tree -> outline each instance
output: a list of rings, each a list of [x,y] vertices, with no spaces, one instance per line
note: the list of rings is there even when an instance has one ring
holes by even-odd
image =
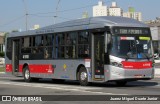
[[[6,32],[5,34],[4,32],[4,36],[3,39],[5,45],[5,40],[7,36],[9,33],[10,32]]]

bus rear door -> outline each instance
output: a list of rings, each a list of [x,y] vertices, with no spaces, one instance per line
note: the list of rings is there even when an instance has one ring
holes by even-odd
[[[19,40],[13,40],[12,45],[12,66],[13,70],[12,68],[12,74],[16,76],[18,75],[19,69],[19,42],[20,44]]]

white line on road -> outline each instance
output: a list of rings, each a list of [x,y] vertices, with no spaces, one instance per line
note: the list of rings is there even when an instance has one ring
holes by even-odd
[[[60,85],[53,85],[39,84],[33,83],[35,84],[28,83],[24,83],[10,82],[6,82],[0,81],[0,84],[6,84],[10,85],[25,86],[30,87],[41,88],[54,89],[58,90],[73,91],[80,92],[91,93],[95,94],[108,95],[129,95],[127,94],[123,94],[109,93],[97,91],[94,90],[98,89],[103,89],[101,88],[96,88],[82,87],[68,86],[66,86],[62,85],[64,86]],[[94,91],[89,91],[89,90],[93,90]]]

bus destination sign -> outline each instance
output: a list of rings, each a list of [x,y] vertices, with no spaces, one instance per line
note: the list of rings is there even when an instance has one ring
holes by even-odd
[[[114,28],[113,30],[114,34],[149,34],[149,29],[143,28],[142,29],[138,28]]]

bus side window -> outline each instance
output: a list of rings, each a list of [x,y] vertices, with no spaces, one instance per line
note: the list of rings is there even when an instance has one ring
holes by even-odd
[[[46,46],[44,49],[44,58],[47,59],[51,56],[49,56],[48,48]]]
[[[12,41],[9,37],[7,40],[7,47],[6,54],[9,59],[11,59],[12,55],[11,57],[12,51]]]
[[[58,58],[58,51],[59,39],[57,33],[55,36],[55,58]]]
[[[78,35],[78,58],[89,58],[90,56],[90,50],[89,52],[90,48],[90,43],[89,38],[90,40],[89,33],[90,32],[83,31],[85,32],[80,32]]]
[[[66,39],[65,44],[66,42],[65,46],[66,44],[65,49],[65,58],[76,58],[76,47],[77,49],[76,45],[77,41],[76,42],[77,38],[77,32],[71,32],[66,34]]]
[[[51,46],[52,44],[52,35],[47,34],[45,35],[44,36],[44,46]]]
[[[64,50],[65,38],[65,34],[56,34],[55,37],[56,35],[55,40],[55,58],[64,58]]]
[[[24,37],[23,39],[22,37],[21,43],[22,41],[21,45],[22,43],[21,53],[31,53],[31,37]]]

